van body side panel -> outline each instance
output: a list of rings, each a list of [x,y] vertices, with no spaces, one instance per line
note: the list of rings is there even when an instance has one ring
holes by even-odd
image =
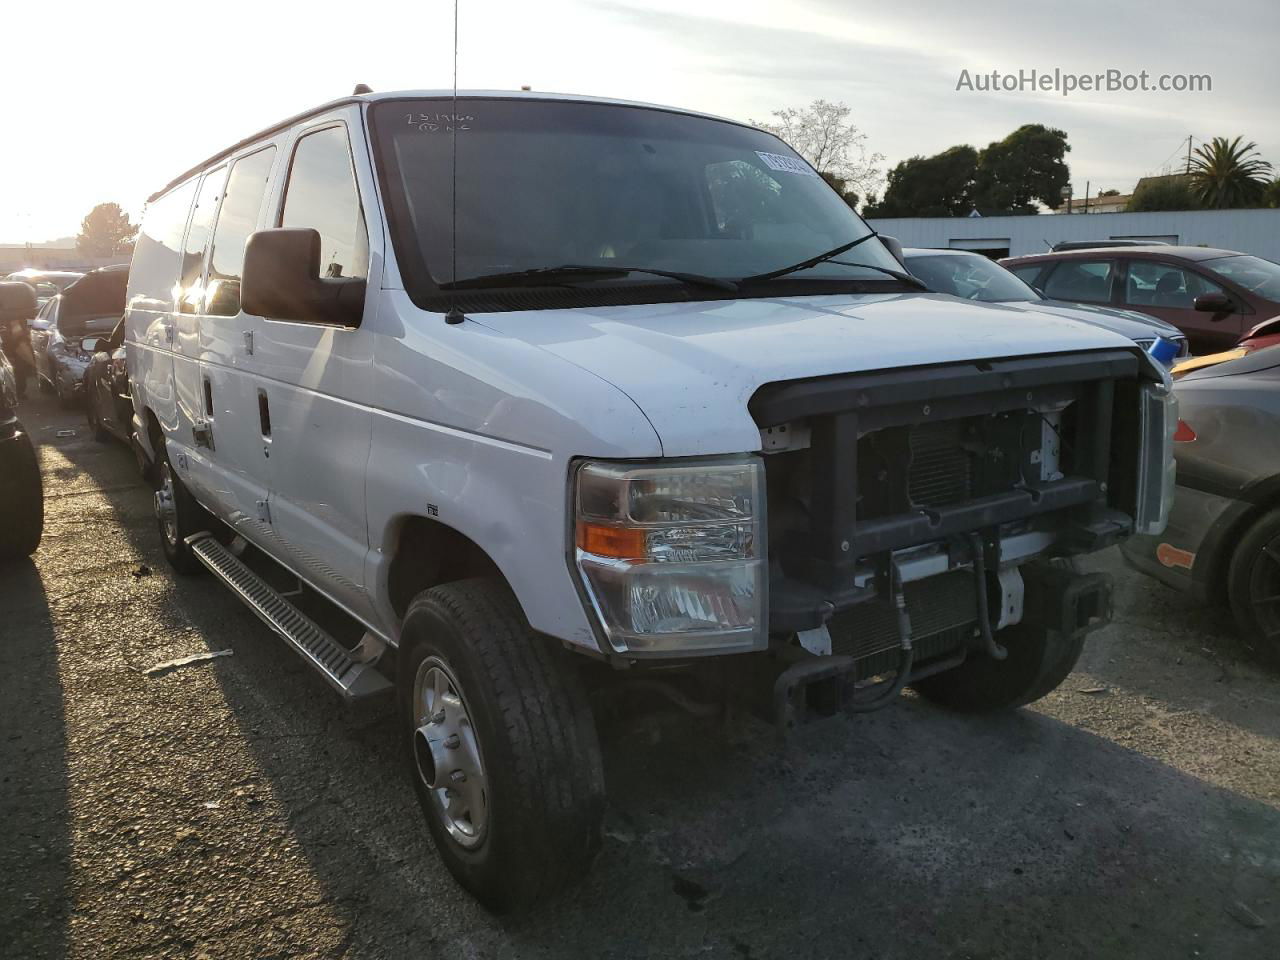
[[[158,452],[153,449],[148,429],[148,412],[154,415],[166,436],[174,435],[178,425],[177,399],[173,375],[174,327],[173,312],[182,263],[182,247],[190,209],[198,181],[192,180],[175,188],[149,205],[140,230],[131,264],[126,295],[126,352],[135,410],[135,428],[141,443],[154,459]]]
[[[568,565],[568,485],[573,457],[659,457],[662,451],[653,427],[627,396],[594,375],[476,322],[447,325],[442,315],[420,312],[403,291],[384,290],[378,317],[374,377],[378,392],[368,472],[367,499],[372,545],[368,582],[376,587],[380,621],[394,637],[399,629],[384,588],[400,522],[407,516],[429,517],[457,530],[483,548],[505,576],[535,629],[589,649],[598,648]]]
[[[364,589],[365,558],[368,550],[364,477],[369,457],[372,413],[367,404],[372,364],[372,335],[367,332],[266,320],[255,343],[254,374],[241,414],[257,437],[264,461],[271,463],[270,524],[286,553],[279,558],[352,612],[365,618],[372,615],[372,605]],[[268,404],[270,435],[264,435],[259,404]]]
[[[370,450],[374,335],[368,327],[378,308],[377,296],[366,295],[364,319],[358,328],[348,329],[254,317],[253,353],[241,362],[251,374],[250,396],[241,400],[242,428],[252,433],[268,476],[270,524],[275,545],[270,552],[357,617],[371,621],[376,615],[364,581],[369,545],[365,503],[365,475]],[[353,174],[363,203],[368,239],[368,290],[377,291],[380,278],[382,229],[366,183],[361,177],[361,160],[367,156],[358,108],[349,107],[309,119],[283,137],[262,228],[277,226],[285,207],[292,159],[299,140],[340,120],[350,140]]]

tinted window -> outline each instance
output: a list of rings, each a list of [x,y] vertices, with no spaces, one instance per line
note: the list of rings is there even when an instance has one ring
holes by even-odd
[[[346,129],[338,125],[303,136],[296,146],[290,171],[281,223],[282,227],[309,227],[318,231],[321,238],[320,275],[324,277],[365,277],[367,273],[367,238],[351,163]]]
[[[1242,286],[1254,294],[1270,300],[1280,300],[1280,266],[1274,262],[1250,255],[1239,255],[1205,261],[1202,265],[1216,273]]]
[[[1034,285],[1043,267],[1043,264],[1038,263],[1024,266],[1017,266],[1010,268],[1010,272],[1029,285]]]
[[[1225,292],[1221,287],[1197,274],[1170,263],[1134,260],[1129,264],[1126,301],[1132,305],[1182,309],[1192,309],[1195,297],[1207,292]]]
[[[1110,302],[1112,294],[1112,285],[1115,269],[1115,261],[1109,260],[1072,260],[1062,261],[1054,268],[1044,287],[1045,295],[1050,298],[1077,301]]]
[[[203,271],[203,262],[227,169],[219,168],[207,174],[201,185],[187,232],[183,255],[180,283],[182,290],[180,305],[180,312],[197,312],[201,306],[204,292],[201,282]]]
[[[134,265],[130,272],[130,300],[140,297],[149,309],[171,309],[174,286],[179,277],[183,235],[197,183],[193,180],[176,188],[147,206],[135,248]]]
[[[234,163],[227,184],[226,193],[219,212],[211,248],[206,312],[213,315],[234,316],[240,311],[240,284],[246,241],[257,226],[275,153],[274,147],[241,158]]]

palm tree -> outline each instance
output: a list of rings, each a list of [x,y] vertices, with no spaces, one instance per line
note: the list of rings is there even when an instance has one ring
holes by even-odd
[[[1221,209],[1255,206],[1261,203],[1271,165],[1258,156],[1255,141],[1241,145],[1242,137],[1238,136],[1232,141],[1220,136],[1198,148],[1191,163],[1192,190],[1205,207]]]

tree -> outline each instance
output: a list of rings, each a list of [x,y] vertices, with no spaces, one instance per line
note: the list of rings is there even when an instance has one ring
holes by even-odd
[[[1280,177],[1271,181],[1264,190],[1263,201],[1264,206],[1272,208],[1280,208]]]
[[[1107,189],[1099,191],[1096,196],[1100,198],[1102,197],[1119,196],[1120,194],[1119,189]]]
[[[138,227],[130,222],[127,214],[117,203],[108,202],[96,205],[82,221],[81,229],[76,241],[77,249],[84,255],[94,257],[106,257],[130,253]]]
[[[1272,169],[1271,164],[1257,156],[1255,141],[1241,145],[1242,136],[1229,141],[1224,137],[1215,137],[1212,141],[1197,148],[1190,165],[1191,189],[1205,207],[1216,209],[1237,208],[1261,205],[1266,187],[1266,176]]]
[[[866,135],[847,119],[852,111],[846,104],[817,99],[804,109],[788,108],[772,111],[773,122],[750,121],[755,125],[776,135],[787,143],[809,162],[830,183],[839,182],[844,188],[837,188],[847,200],[849,194],[864,195],[876,187],[880,179],[878,164],[884,160],[882,153],[866,153]]]
[[[981,212],[994,214],[1009,213],[1031,214],[1036,212],[1035,202],[1056,210],[1063,201],[1062,190],[1069,183],[1069,170],[1064,157],[1070,149],[1065,131],[1038,124],[1027,124],[1018,128],[1002,140],[990,144],[979,155],[975,187],[975,204]]]
[[[973,207],[973,192],[978,162],[978,151],[970,145],[959,145],[930,157],[915,156],[897,164],[889,173],[883,199],[877,203],[870,199],[864,212],[867,217],[917,217],[965,216]]]
[[[1200,209],[1200,204],[1191,187],[1190,178],[1180,175],[1152,178],[1146,183],[1141,182],[1126,206],[1126,212],[1150,212]]]
[[[850,188],[848,184],[844,179],[829,172],[824,172],[819,174],[842,198],[850,208],[856,210],[860,200],[858,193]]]

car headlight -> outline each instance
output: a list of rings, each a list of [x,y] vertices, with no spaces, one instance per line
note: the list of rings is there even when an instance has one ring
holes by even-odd
[[[767,554],[764,538],[764,472],[759,457],[644,464],[585,462],[576,471],[574,533],[576,566],[592,606],[609,641],[616,650],[638,654],[670,655],[738,652],[767,647]]]

